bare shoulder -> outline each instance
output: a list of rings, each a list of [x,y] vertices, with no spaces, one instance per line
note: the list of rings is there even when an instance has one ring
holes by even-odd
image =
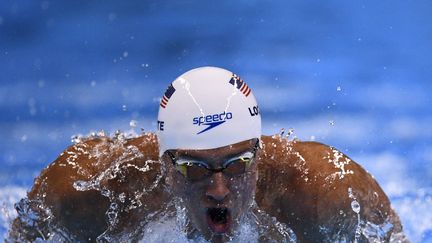
[[[321,143],[313,142],[289,141],[278,136],[268,137],[263,136],[264,147],[259,160],[259,170],[260,178],[258,182],[257,199],[258,204],[292,227],[300,239],[311,241],[318,239],[340,240],[342,236],[352,240],[359,224],[367,227],[382,239],[390,239],[392,232],[396,234],[402,230],[399,219],[392,209],[388,198],[374,178],[356,162],[335,148]]]
[[[22,240],[47,239],[57,230],[65,231],[76,240],[93,240],[109,228],[120,230],[125,228],[132,223],[137,223],[145,217],[149,211],[156,211],[164,205],[157,198],[164,202],[167,196],[161,186],[164,182],[164,168],[158,160],[158,147],[156,135],[149,133],[138,137],[129,139],[101,137],[89,138],[72,145],[62,152],[57,159],[44,169],[36,179],[33,187],[28,194],[28,198],[21,201],[19,205],[19,216],[14,222],[10,237]],[[27,219],[29,212],[37,215],[32,225],[28,225]],[[111,216],[108,212],[109,208],[114,212]],[[115,223],[116,227],[111,226]],[[125,227],[121,227],[123,223]]]

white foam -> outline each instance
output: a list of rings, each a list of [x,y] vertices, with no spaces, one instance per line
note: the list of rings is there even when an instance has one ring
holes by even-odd
[[[428,189],[420,189],[416,191],[414,196],[406,195],[397,199],[392,199],[392,204],[393,208],[397,211],[403,224],[404,230],[409,239],[413,242],[428,242],[432,240],[429,235],[429,239],[425,239],[424,236],[427,232],[432,232],[432,188]]]
[[[7,234],[9,228],[12,221],[17,215],[16,211],[14,208],[14,204],[22,198],[26,196],[26,189],[28,189],[24,187],[12,186],[6,186],[4,187],[0,187],[0,241],[3,242]]]

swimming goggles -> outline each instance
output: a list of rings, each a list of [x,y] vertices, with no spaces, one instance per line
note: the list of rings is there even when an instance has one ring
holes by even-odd
[[[239,155],[229,159],[222,164],[222,167],[218,168],[212,168],[206,163],[202,161],[186,158],[185,159],[181,158],[177,159],[175,155],[170,151],[165,151],[170,157],[174,165],[176,170],[188,179],[192,181],[198,181],[210,177],[214,173],[222,172],[226,175],[231,177],[239,175],[244,174],[249,166],[254,162],[259,145],[259,138],[256,143],[252,150],[244,152]]]

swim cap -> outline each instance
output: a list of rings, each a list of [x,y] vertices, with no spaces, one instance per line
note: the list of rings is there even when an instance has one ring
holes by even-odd
[[[224,146],[255,138],[261,138],[261,117],[256,100],[250,88],[238,76],[227,70],[215,67],[201,67],[186,72],[171,83],[162,98],[160,104],[158,118],[158,133],[160,156],[168,149],[210,149]]]

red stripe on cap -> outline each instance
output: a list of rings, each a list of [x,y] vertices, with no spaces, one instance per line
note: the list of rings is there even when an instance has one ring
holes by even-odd
[[[168,102],[169,99],[165,96],[164,95],[162,99],[166,102]]]
[[[166,108],[166,106],[161,103],[160,105],[162,108]]]
[[[161,104],[167,105],[167,102],[165,100],[161,100]]]
[[[243,94],[246,94],[248,92],[249,88],[246,84],[245,86],[245,89],[243,90]]]
[[[245,95],[246,97],[251,93],[251,89],[249,88],[248,87],[248,91]]]
[[[243,83],[240,89],[241,92],[244,92],[245,87],[247,87],[246,83],[243,82]]]

